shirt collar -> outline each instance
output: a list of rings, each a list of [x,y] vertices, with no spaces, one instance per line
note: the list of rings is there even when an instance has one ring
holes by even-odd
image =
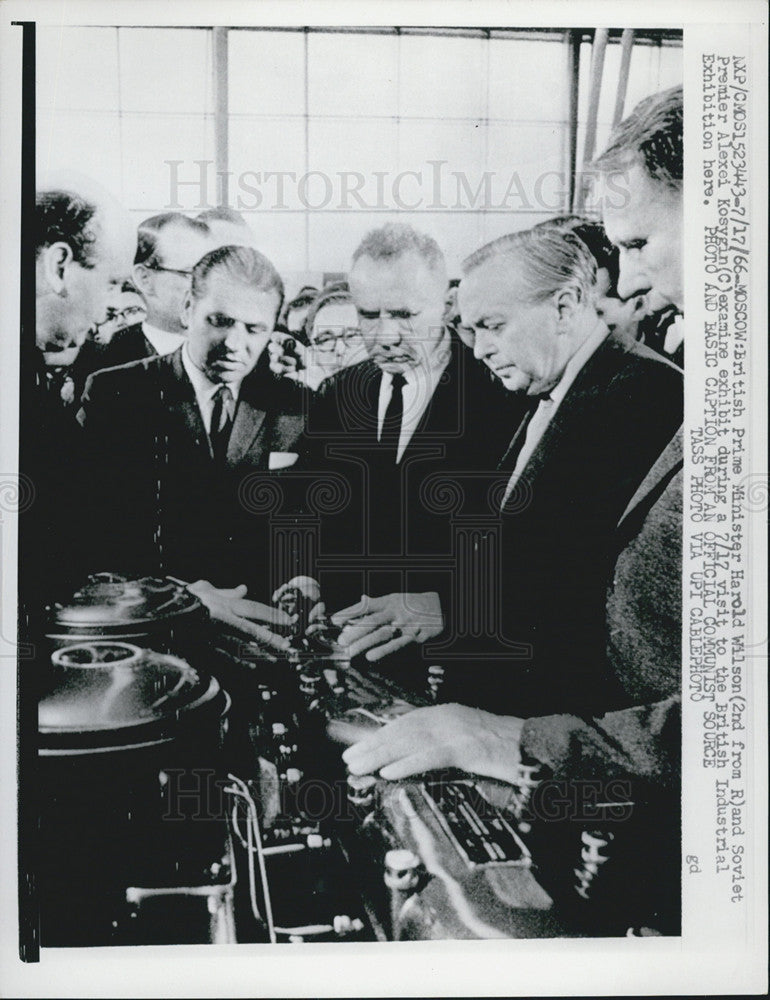
[[[231,391],[234,399],[237,400],[240,392],[241,381],[224,383],[211,381],[208,377],[193,361],[189,353],[188,343],[185,339],[182,349],[182,362],[197,398],[212,399],[222,384],[227,384]]]
[[[684,319],[682,314],[677,314],[666,332],[663,349],[666,354],[673,354],[683,342],[685,336]]]
[[[563,374],[557,385],[549,392],[549,399],[558,406],[566,395],[578,374],[596,350],[609,334],[608,328],[602,320],[598,320],[596,325],[567,363]]]
[[[142,330],[144,335],[153,347],[159,354],[163,355],[171,353],[179,347],[185,340],[185,335],[169,331],[163,330],[149,323],[146,320],[142,322]]]

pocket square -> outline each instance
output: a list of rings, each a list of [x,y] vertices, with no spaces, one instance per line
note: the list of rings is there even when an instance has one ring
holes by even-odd
[[[298,458],[298,453],[288,452],[271,452],[269,456],[269,471],[278,470],[288,468],[295,464]]]

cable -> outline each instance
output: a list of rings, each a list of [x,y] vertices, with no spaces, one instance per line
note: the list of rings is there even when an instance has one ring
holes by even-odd
[[[244,840],[237,824],[236,815],[239,804],[236,800],[233,809],[232,819],[236,834],[247,853],[247,865],[249,877],[249,889],[252,911],[258,923],[262,924],[266,923],[259,908],[256,897],[256,887],[253,858],[254,850],[252,837],[253,837],[251,824],[247,824],[247,840]],[[243,793],[239,788],[227,787],[224,791],[239,799],[245,799]],[[250,801],[246,800],[246,807],[248,811]]]
[[[252,855],[251,840],[253,835],[259,865],[268,930],[271,943],[277,943],[273,917],[271,901],[258,816],[255,804],[247,786],[243,781],[232,774],[228,774],[228,778],[233,781],[239,794],[245,799],[251,822],[248,828],[249,834],[249,859]],[[250,878],[253,871],[253,862],[250,866]]]

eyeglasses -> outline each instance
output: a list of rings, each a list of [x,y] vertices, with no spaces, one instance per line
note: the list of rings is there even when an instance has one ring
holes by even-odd
[[[413,319],[417,318],[421,313],[421,311],[412,311],[405,309],[382,310],[376,312],[358,309],[359,317],[362,325],[368,327],[373,325],[383,318],[394,320],[402,327],[408,327]]]
[[[357,343],[361,340],[361,330],[358,328],[346,328],[338,333],[328,329],[323,331],[313,338],[313,344],[316,349],[321,352],[331,352],[335,350],[340,340],[348,347]]]
[[[190,277],[192,274],[192,269],[176,269],[158,265],[149,265],[145,264],[144,266],[149,270],[172,273],[186,277]]]
[[[121,310],[115,310],[113,318],[131,319],[140,315],[146,315],[146,309],[142,306],[135,305],[127,307]]]
[[[143,306],[133,305],[120,310],[111,307],[107,307],[105,319],[95,325],[99,327],[109,322],[112,322],[118,319],[123,319],[127,320],[146,315],[146,310]]]

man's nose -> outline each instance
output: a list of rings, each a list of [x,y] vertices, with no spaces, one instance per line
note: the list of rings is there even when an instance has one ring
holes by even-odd
[[[243,324],[237,322],[228,328],[224,342],[227,348],[234,351],[240,349],[243,343],[246,331]]]
[[[378,321],[377,340],[382,345],[396,345],[400,343],[402,338],[402,334],[401,327],[397,319],[387,316],[381,316]]]
[[[642,294],[650,289],[650,281],[639,261],[636,253],[621,250],[619,257],[619,274],[617,286],[618,297],[625,300],[635,295]]]
[[[483,328],[474,330],[475,341],[474,339],[473,350],[474,357],[478,360],[483,361],[493,353],[493,343],[487,332]]]

